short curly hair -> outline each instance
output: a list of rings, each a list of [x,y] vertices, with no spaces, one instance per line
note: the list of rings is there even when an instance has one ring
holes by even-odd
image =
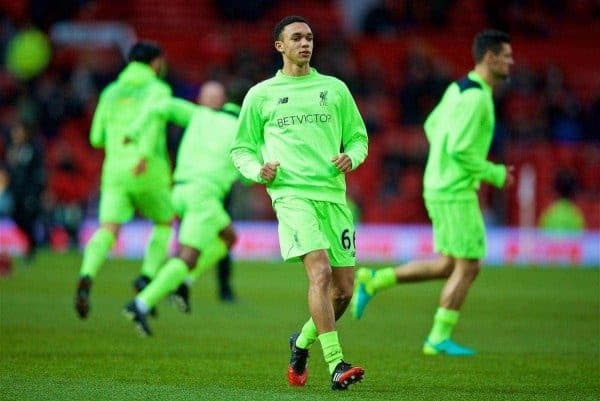
[[[281,40],[280,35],[287,25],[297,22],[305,23],[310,26],[309,22],[303,17],[299,16],[286,16],[276,24],[273,31],[273,40],[276,41]]]

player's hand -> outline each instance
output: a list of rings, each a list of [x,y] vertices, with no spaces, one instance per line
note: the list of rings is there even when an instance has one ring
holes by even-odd
[[[147,163],[145,159],[143,157],[134,168],[133,173],[136,177],[143,173],[147,170]]]
[[[334,164],[338,169],[339,171],[343,173],[347,173],[351,171],[352,167],[352,162],[349,156],[344,153],[342,153],[336,156],[335,156],[331,159]]]
[[[266,162],[262,167],[260,171],[260,177],[266,181],[268,182],[272,181],[275,177],[276,176],[278,167],[281,164],[278,162]]]
[[[504,188],[509,188],[513,186],[515,184],[516,180],[516,176],[515,172],[516,170],[514,166],[509,164],[506,168],[507,172],[506,173],[506,177],[504,185],[503,189]]]

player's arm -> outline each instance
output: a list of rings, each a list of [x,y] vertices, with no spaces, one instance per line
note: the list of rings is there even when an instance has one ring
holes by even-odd
[[[137,139],[147,128],[162,122],[167,121],[185,127],[190,123],[194,112],[197,106],[193,103],[183,99],[172,97],[161,99],[161,100],[144,109],[141,114],[137,117],[131,125],[128,136],[133,140]]]
[[[347,172],[356,169],[366,158],[368,151],[368,138],[366,128],[357,106],[350,92],[347,87],[343,85],[341,94],[342,98],[340,112],[342,120],[342,142],[344,154],[348,157],[351,164],[347,170],[343,160],[338,157],[334,162],[340,171]]]
[[[141,158],[147,160],[154,155],[158,146],[158,142],[163,140],[166,133],[165,127],[166,121],[170,121],[187,125],[191,119],[194,109],[194,104],[184,100],[171,97],[170,88],[159,88],[155,93],[150,107],[146,108],[140,117],[133,125],[132,130],[132,134],[137,145],[139,154]]]
[[[264,183],[268,180],[262,176],[264,176],[262,161],[259,152],[264,140],[263,134],[264,124],[260,112],[260,106],[259,99],[250,91],[245,99],[240,112],[238,129],[230,151],[230,155],[235,166],[245,178],[257,183]],[[273,173],[272,168],[277,166],[268,166],[269,172]]]
[[[189,124],[195,111],[198,106],[191,102],[181,98],[171,97],[160,102],[150,110],[157,116],[172,123],[185,127]]]
[[[485,117],[486,110],[482,92],[477,90],[470,90],[461,96],[460,102],[457,105],[449,128],[449,136],[447,144],[447,150],[450,156],[462,166],[467,172],[480,179],[490,183],[498,187],[502,187],[505,182],[507,174],[507,170],[505,166],[501,164],[495,164],[481,157],[478,150],[481,124]]]
[[[105,122],[106,107],[106,102],[104,93],[102,93],[99,98],[95,113],[94,114],[91,126],[90,135],[90,144],[95,148],[101,148],[105,146],[106,141]]]

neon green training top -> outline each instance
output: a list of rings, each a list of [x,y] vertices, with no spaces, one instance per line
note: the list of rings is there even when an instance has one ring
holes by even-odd
[[[495,121],[492,89],[476,72],[472,71],[467,76],[450,84],[439,103],[427,118],[424,128],[430,147],[429,154],[424,176],[424,197],[433,200],[451,201],[476,198],[476,192],[482,180],[499,187],[503,186],[506,178],[506,166],[499,164],[495,164],[487,160],[488,153],[492,140]]]
[[[336,168],[331,159],[342,152],[348,155],[352,162],[352,169],[357,168],[367,156],[368,139],[364,123],[356,105],[346,85],[337,78],[320,74],[311,67],[310,74],[298,77],[288,76],[279,71],[275,76],[256,85],[248,92],[241,110],[239,128],[231,152],[232,160],[244,177],[255,182],[264,183],[259,174],[264,162],[280,162],[275,179],[267,184],[267,191],[273,200],[287,196],[301,197],[314,200],[346,204],[346,187],[344,175]]]
[[[240,107],[232,103],[227,103],[218,111],[179,98],[169,98],[157,104],[140,117],[141,122],[146,124],[154,119],[162,121],[166,120],[186,127],[177,154],[176,165],[173,177],[176,184],[183,183],[197,183],[204,191],[214,194],[223,199],[239,176],[239,173],[228,156],[230,148],[238,127],[238,118]]]
[[[148,65],[138,62],[130,62],[119,75],[117,80],[107,86],[102,92],[93,119],[90,136],[90,141],[93,147],[105,149],[101,181],[103,186],[117,185],[151,187],[162,187],[170,184],[170,164],[166,144],[165,123],[158,122],[137,132],[131,132],[130,127],[136,117],[161,99],[171,96],[171,88],[158,78]],[[138,176],[134,176],[133,171],[142,158],[146,159],[148,169]]]

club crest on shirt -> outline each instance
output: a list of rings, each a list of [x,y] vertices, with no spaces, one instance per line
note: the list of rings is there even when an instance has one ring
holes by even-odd
[[[323,106],[327,106],[327,97],[328,91],[326,90],[320,92],[319,96],[321,100],[320,101],[320,105]]]

